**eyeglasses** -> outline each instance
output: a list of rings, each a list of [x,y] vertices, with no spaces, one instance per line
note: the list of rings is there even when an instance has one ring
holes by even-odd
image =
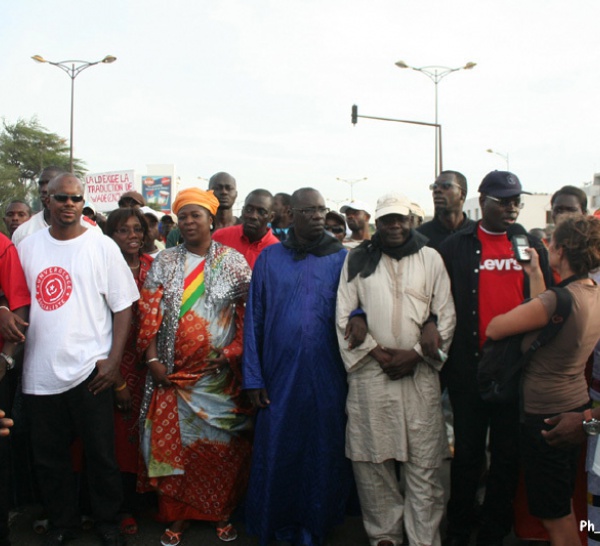
[[[83,201],[85,196],[81,195],[56,194],[53,194],[49,196],[60,203],[66,203],[69,199],[74,203],[79,203]]]
[[[143,234],[144,230],[141,226],[135,226],[131,228],[123,226],[115,230],[115,234],[116,233],[123,236],[129,235],[132,232],[137,235]]]
[[[430,191],[434,191],[438,189],[448,190],[452,187],[454,186],[459,188],[462,189],[458,184],[451,182],[447,181],[443,181],[441,182],[435,182],[430,185],[429,188]]]
[[[258,208],[251,205],[245,205],[242,210],[242,213],[245,214],[251,215],[255,213],[256,213],[261,217],[266,217],[270,214],[268,210],[261,207]]]
[[[512,206],[516,207],[517,209],[521,209],[524,207],[524,203],[521,200],[520,196],[505,198],[498,198],[488,195],[486,197],[491,200],[498,204],[501,208],[508,208]]]
[[[331,226],[325,225],[324,229],[335,234],[340,234],[345,232],[345,230],[343,227],[339,226]]]
[[[326,215],[330,210],[329,208],[325,207],[308,207],[304,208],[292,208],[292,210],[302,213],[304,215],[312,217],[318,213],[322,215]]]

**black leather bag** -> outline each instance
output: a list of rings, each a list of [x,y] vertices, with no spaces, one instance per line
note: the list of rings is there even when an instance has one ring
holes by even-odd
[[[525,334],[518,334],[499,340],[492,340],[488,338],[483,345],[481,359],[478,364],[477,379],[480,395],[484,401],[495,403],[507,403],[518,399],[520,395],[520,385],[522,369],[538,349],[549,342],[561,329],[571,312],[572,299],[569,291],[562,287],[550,287],[557,295],[557,308],[547,324],[540,332],[527,351],[522,353],[521,344]]]

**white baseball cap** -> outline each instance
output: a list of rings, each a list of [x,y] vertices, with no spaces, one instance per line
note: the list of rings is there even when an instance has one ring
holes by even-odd
[[[145,215],[151,215],[155,217],[158,221],[160,221],[163,215],[157,211],[147,206],[142,206],[144,207],[140,207],[140,211]]]
[[[411,201],[403,195],[398,193],[389,193],[379,198],[377,202],[375,214],[375,220],[390,214],[398,214],[406,216],[409,216],[411,212]]]
[[[346,213],[347,209],[362,210],[371,217],[373,216],[369,205],[362,201],[355,200],[348,202],[343,205],[339,209],[341,213]]]

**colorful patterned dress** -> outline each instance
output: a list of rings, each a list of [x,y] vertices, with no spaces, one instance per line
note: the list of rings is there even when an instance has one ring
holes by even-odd
[[[241,390],[242,328],[245,302],[249,286],[251,271],[242,255],[228,247],[212,242],[205,258],[187,251],[184,245],[162,251],[155,260],[142,290],[139,306],[142,317],[138,342],[139,350],[145,350],[152,339],[157,335],[158,357],[166,365],[171,387],[154,388],[149,373],[140,418],[142,432],[140,449],[146,465],[146,474],[140,479],[140,489],[153,488],[159,492],[160,516],[166,521],[189,519],[220,521],[228,519],[246,489],[251,453],[251,408]],[[218,371],[205,371],[213,348],[222,350],[231,363]]]
[[[126,413],[115,411],[115,446],[117,461],[121,472],[137,474],[139,466],[139,416],[146,378],[147,369],[142,361],[143,352],[136,347],[140,318],[139,308],[137,302],[133,304],[133,323],[129,333],[120,367],[120,373],[126,382],[131,394],[132,402],[131,411]],[[141,289],[149,271],[153,260],[149,255],[143,253],[140,257],[140,268],[138,276],[134,278],[139,291]]]

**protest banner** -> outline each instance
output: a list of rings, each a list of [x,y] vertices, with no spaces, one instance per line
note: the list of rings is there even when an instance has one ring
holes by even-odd
[[[85,176],[86,201],[94,207],[97,212],[109,212],[117,208],[120,196],[125,192],[135,190],[134,185],[134,170],[124,170],[99,173],[90,173]]]

